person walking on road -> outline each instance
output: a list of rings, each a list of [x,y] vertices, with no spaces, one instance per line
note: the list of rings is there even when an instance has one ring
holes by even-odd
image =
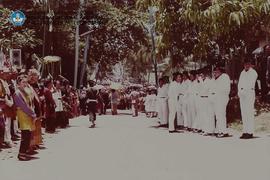
[[[89,120],[91,125],[90,124],[90,128],[94,128],[96,124],[95,123],[96,119],[97,103],[97,91],[94,87],[94,83],[95,83],[94,81],[90,81],[89,84],[90,87],[88,88],[86,96],[86,106],[87,112],[89,116]]]

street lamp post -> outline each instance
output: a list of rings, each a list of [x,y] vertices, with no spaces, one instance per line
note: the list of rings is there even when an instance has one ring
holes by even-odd
[[[156,32],[155,34],[155,13],[159,10],[155,7],[151,6],[152,7],[149,7],[150,24],[150,31],[152,46],[152,50],[151,59],[153,63],[154,66],[155,80],[156,85],[158,86],[158,79],[157,68],[156,53],[155,36]]]

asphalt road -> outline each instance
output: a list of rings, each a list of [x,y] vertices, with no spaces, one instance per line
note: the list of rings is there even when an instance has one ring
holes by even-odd
[[[154,127],[156,124],[156,119],[148,119],[142,114],[138,117],[134,118],[126,113],[116,116],[107,115],[98,117],[96,128],[90,130],[87,117],[79,117],[70,121],[71,128],[58,130],[57,134],[44,134],[44,143],[47,149],[39,151],[38,159],[27,162],[21,162],[16,159],[18,147],[0,152],[0,180],[79,180],[83,179],[104,180],[108,179],[113,180],[256,180],[270,180],[270,136],[265,134],[250,140],[243,140],[239,139],[240,134],[233,132],[233,137],[219,139],[212,137],[205,137],[200,135],[187,132],[183,133],[169,134],[166,129],[158,129]]]

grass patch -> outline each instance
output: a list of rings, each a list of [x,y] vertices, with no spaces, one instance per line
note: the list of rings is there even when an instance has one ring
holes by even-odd
[[[270,133],[270,113],[268,112],[269,113],[263,112],[265,113],[262,113],[258,116],[255,117],[255,132],[258,133]],[[229,124],[229,128],[233,128],[231,129],[235,130],[239,132],[242,132],[243,127],[242,123],[240,119],[238,119],[233,122]]]

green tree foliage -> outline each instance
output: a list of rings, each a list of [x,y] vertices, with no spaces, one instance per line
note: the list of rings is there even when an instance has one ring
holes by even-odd
[[[102,1],[88,0],[85,6],[85,10],[82,27],[86,31],[92,29],[87,27],[95,26],[90,34],[90,63],[97,62],[101,62],[101,70],[106,76],[106,72],[110,72],[112,65],[120,61],[128,62],[133,59],[135,54],[140,50],[142,46],[148,46],[148,41],[146,33],[141,25],[141,21],[144,21],[145,15],[135,10],[135,0],[134,3],[123,1]],[[139,62],[139,58],[136,60]]]
[[[0,20],[0,35],[1,33],[0,40],[0,48],[4,50],[3,51],[7,53],[10,48],[23,48],[28,47],[26,48],[33,48],[37,45],[41,43],[40,39],[37,38],[35,34],[35,30],[34,29],[30,29],[26,27],[15,27],[10,23],[9,18],[11,12],[12,11],[6,8],[0,8],[0,15],[1,13]]]
[[[112,66],[116,63],[128,59],[132,59],[134,54],[141,49],[142,46],[148,46],[148,41],[146,33],[141,25],[141,21],[145,20],[145,14],[137,11],[135,7],[136,0],[112,0],[108,1],[92,0],[85,0],[82,6],[80,24],[80,34],[91,30],[90,37],[90,46],[88,64],[93,65],[99,62],[101,63],[101,70],[104,76],[111,71]],[[67,63],[68,65],[62,69],[68,73],[67,76],[71,78],[73,70],[70,64],[74,64],[75,40],[75,32],[76,18],[80,5],[80,0],[59,0],[55,1],[33,0],[27,3],[11,0],[4,3],[5,7],[15,8],[23,10],[28,18],[27,21],[27,27],[35,29],[39,38],[43,39],[45,35],[45,55],[57,55],[62,57],[64,67]],[[50,34],[48,30],[49,24],[48,12],[50,10],[54,12],[52,19],[53,30]],[[82,63],[84,43],[84,37],[80,39],[80,49],[80,61]],[[40,55],[42,54],[42,45],[37,50]],[[92,25],[96,25],[96,28],[88,28]]]
[[[156,6],[160,9],[157,18],[157,29],[162,37],[161,42],[162,46],[158,46],[165,55],[167,51],[162,51],[162,49],[168,50],[172,52],[173,57],[176,56],[176,58],[172,58],[173,63],[184,56],[185,57],[192,53],[196,59],[209,59],[214,49],[212,44],[216,42],[219,46],[222,54],[227,54],[232,48],[235,53],[239,53],[239,48],[241,52],[247,48],[250,52],[254,47],[254,42],[258,41],[259,37],[262,33],[263,29],[269,31],[269,16],[270,4],[269,0],[195,0],[170,0],[166,1],[158,0],[137,0],[137,7],[142,10],[146,10],[150,6]]]

